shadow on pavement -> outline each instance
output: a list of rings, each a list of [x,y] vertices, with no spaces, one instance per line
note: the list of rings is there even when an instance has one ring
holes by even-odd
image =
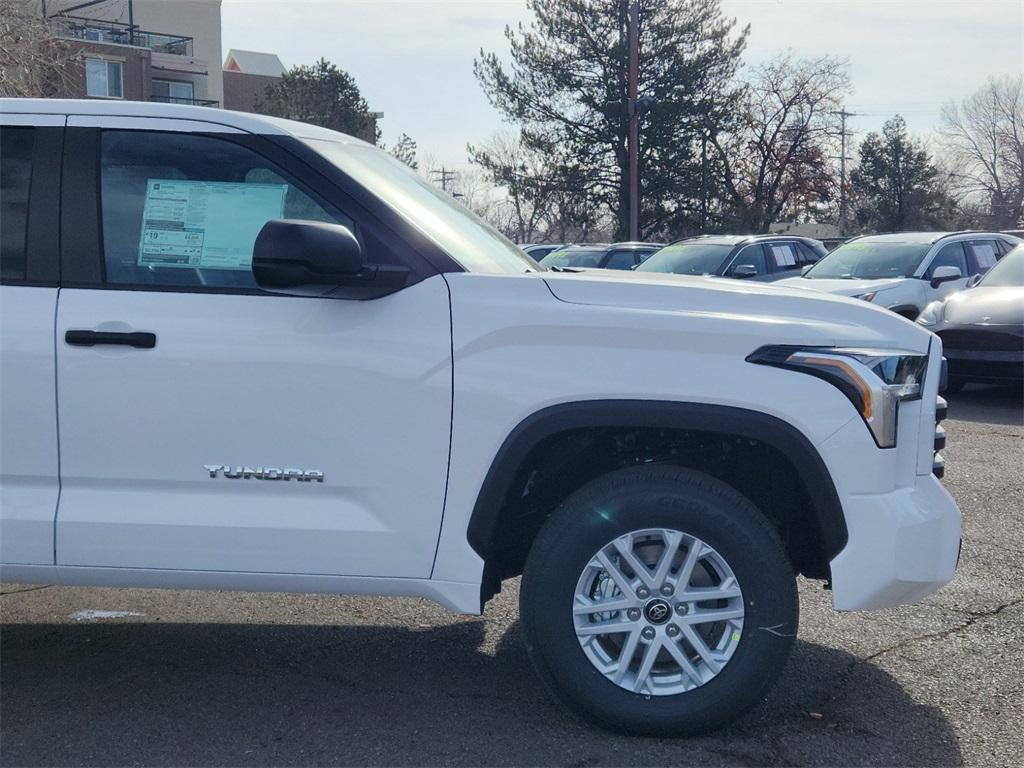
[[[109,624],[19,624],[3,626],[0,663],[0,759],[4,765],[317,765],[691,765],[695,764],[798,765],[961,765],[956,736],[936,708],[915,703],[887,673],[846,653],[798,641],[790,665],[769,699],[732,727],[711,736],[688,740],[631,739],[600,731],[573,718],[551,700],[532,671],[515,626],[498,640],[496,654],[483,652],[485,623],[473,619],[423,630],[400,627],[129,623]]]
[[[996,386],[969,384],[959,394],[946,393],[942,395],[949,402],[949,419],[956,420],[1014,426],[1024,426],[1024,388],[1012,386]]]

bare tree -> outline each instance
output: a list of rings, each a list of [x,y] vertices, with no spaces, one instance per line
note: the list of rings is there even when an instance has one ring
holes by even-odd
[[[27,0],[0,0],[0,96],[50,98],[65,95],[73,82],[81,76],[77,53],[64,42],[56,38],[42,14],[38,3]]]
[[[791,54],[785,54],[755,69],[743,87],[739,121],[733,129],[710,137],[726,221],[720,224],[751,232],[767,232],[770,225],[792,204],[806,205],[809,199],[829,197],[835,188],[835,178],[828,155],[838,131],[836,117],[832,113],[840,108],[842,97],[851,89],[846,62],[832,57],[795,61]]]
[[[982,203],[987,210],[982,217],[990,228],[1013,228],[1024,224],[1024,76],[1018,75],[1013,77],[991,78],[984,87],[958,104],[950,101],[941,112],[941,135],[944,148],[952,165],[957,169],[952,181],[967,205]]]
[[[477,146],[467,147],[471,162],[479,166],[495,186],[504,190],[507,214],[511,219],[512,238],[521,243],[536,241],[544,222],[551,212],[554,194],[562,180],[549,156],[522,141],[520,137],[508,131],[494,134],[491,139]]]

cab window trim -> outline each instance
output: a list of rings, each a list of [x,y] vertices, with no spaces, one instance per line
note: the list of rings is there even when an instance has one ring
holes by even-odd
[[[115,290],[209,294],[248,295],[278,297],[283,295],[252,287],[110,283],[106,281],[102,218],[101,169],[102,134],[106,131],[200,136],[233,143],[254,153],[295,179],[314,200],[339,210],[386,248],[393,260],[409,269],[407,288],[439,272],[432,263],[417,252],[415,247],[385,224],[362,204],[286,147],[262,135],[191,131],[177,131],[163,126],[150,129],[112,127],[67,127],[63,156],[63,171],[65,182],[61,191],[61,287]]]

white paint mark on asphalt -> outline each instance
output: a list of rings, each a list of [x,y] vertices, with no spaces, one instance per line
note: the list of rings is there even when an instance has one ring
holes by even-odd
[[[144,614],[130,611],[112,611],[89,609],[74,612],[70,617],[76,621],[89,621],[93,620],[144,616]]]

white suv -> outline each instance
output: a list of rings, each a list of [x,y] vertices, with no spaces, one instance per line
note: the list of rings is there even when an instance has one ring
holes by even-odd
[[[1018,238],[1006,234],[968,231],[949,233],[901,233],[859,237],[842,244],[801,275],[779,282],[792,287],[803,287],[862,299],[887,308],[912,320],[930,303],[965,287],[970,278],[984,273],[1019,242]]]
[[[428,597],[456,611],[478,614],[503,581],[521,574],[522,633],[537,670],[563,701],[603,725],[631,732],[685,735],[717,727],[760,700],[782,669],[798,627],[797,574],[828,582],[838,610],[876,609],[919,600],[953,578],[960,540],[960,511],[940,482],[942,342],[924,329],[862,301],[733,281],[633,273],[543,271],[511,243],[382,151],[344,135],[297,123],[195,107],[91,101],[0,101],[2,192],[0,576],[9,581],[86,585],[380,594]]]

